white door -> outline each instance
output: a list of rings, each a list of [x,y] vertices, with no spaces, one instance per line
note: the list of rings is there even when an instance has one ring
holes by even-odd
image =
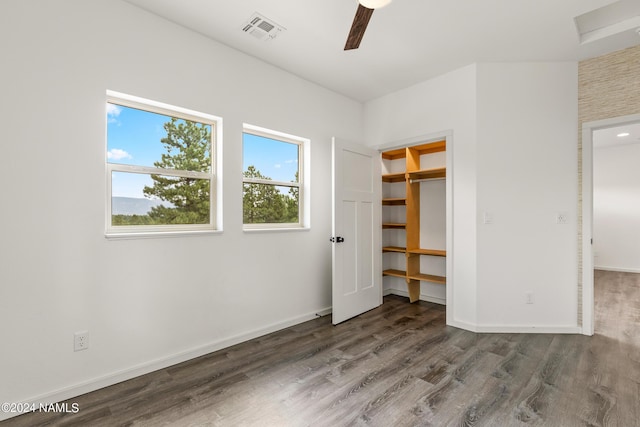
[[[376,151],[366,147],[349,143],[333,138],[332,151],[333,206],[332,247],[333,262],[332,277],[332,310],[333,324],[337,324],[382,304],[381,233],[381,175],[380,154]]]

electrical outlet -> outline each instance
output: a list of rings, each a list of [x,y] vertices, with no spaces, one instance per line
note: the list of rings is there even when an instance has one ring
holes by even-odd
[[[533,292],[525,292],[525,303],[528,304],[532,304],[534,303],[533,298]]]
[[[74,335],[74,351],[79,351],[88,349],[89,345],[89,332],[87,331],[82,331],[80,332],[76,332]]]

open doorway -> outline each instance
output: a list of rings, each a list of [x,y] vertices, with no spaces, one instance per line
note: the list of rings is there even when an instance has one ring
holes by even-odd
[[[640,157],[640,115],[634,115],[588,123],[583,126],[583,323],[583,333],[590,335],[595,332],[595,302],[597,293],[594,287],[601,285],[603,281],[612,279],[612,274],[640,273],[640,170],[637,166],[637,161]]]

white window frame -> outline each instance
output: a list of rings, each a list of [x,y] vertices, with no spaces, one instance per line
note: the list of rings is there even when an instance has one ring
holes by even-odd
[[[107,136],[105,138],[106,192],[105,217],[105,234],[107,238],[117,238],[152,237],[177,235],[218,233],[222,231],[222,181],[221,177],[222,167],[222,152],[221,148],[222,134],[222,118],[208,114],[139,97],[108,90],[106,94],[106,102],[172,117],[211,125],[211,150],[212,162],[210,172],[203,172],[158,168],[151,166],[143,166],[113,163],[109,162],[107,154],[108,146]],[[137,173],[147,175],[154,174],[167,176],[196,178],[209,180],[210,186],[210,215],[208,224],[178,224],[158,225],[112,226],[112,177],[114,172]],[[105,137],[106,135],[106,119],[105,121]]]
[[[243,177],[242,184],[249,183],[286,187],[293,187],[298,188],[298,223],[273,223],[243,224],[243,230],[249,231],[290,230],[310,230],[310,140],[305,138],[244,123],[243,126],[243,139],[245,134],[250,134],[286,143],[290,143],[298,145],[298,183],[273,180],[266,180]],[[244,143],[243,145],[243,163],[244,161]]]

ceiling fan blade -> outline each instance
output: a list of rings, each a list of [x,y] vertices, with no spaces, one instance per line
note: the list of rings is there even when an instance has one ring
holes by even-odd
[[[344,48],[346,50],[357,49],[359,46],[370,19],[373,13],[374,9],[370,9],[359,4]]]

